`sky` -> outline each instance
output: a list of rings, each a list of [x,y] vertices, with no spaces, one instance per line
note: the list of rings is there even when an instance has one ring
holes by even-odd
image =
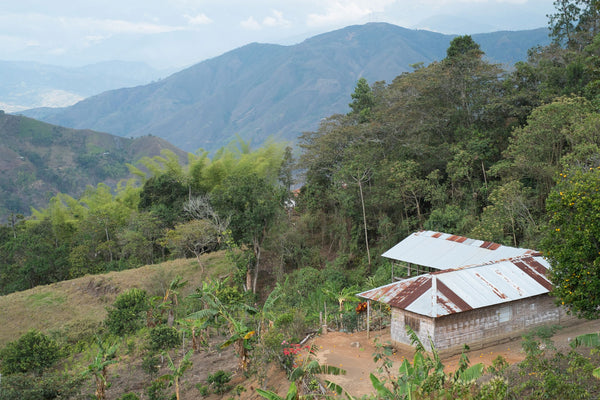
[[[450,34],[470,34],[506,30],[521,30],[548,27],[547,15],[554,12],[552,0],[332,0],[54,0],[0,0],[0,60],[29,61],[67,66],[78,66],[111,60],[140,61],[159,69],[175,69],[191,65],[252,42],[272,43],[286,45],[298,43],[311,36],[352,25],[373,22],[386,22],[412,29],[423,29]]]

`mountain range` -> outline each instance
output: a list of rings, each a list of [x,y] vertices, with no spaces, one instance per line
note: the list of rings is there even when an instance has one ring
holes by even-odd
[[[411,65],[417,63],[427,64],[445,57],[445,52],[453,36],[422,30],[411,30],[385,23],[369,23],[350,27],[312,37],[296,45],[250,44],[194,65],[157,82],[137,87],[113,90],[85,99],[67,108],[40,108],[23,111],[24,115],[63,126],[92,129],[126,137],[137,137],[149,134],[160,137],[187,151],[193,152],[201,148],[212,152],[238,136],[259,146],[268,138],[292,142],[304,131],[316,129],[321,119],[336,113],[347,113],[350,96],[358,79],[363,76],[370,82],[389,81],[404,72],[411,71]],[[549,43],[546,27],[535,30],[489,33],[473,35],[490,61],[510,67],[514,62],[526,59],[528,48]]]
[[[61,107],[71,105],[87,97],[117,88],[141,85],[169,75],[172,71],[160,71],[139,62],[109,61],[78,67],[67,67],[22,61],[0,61],[0,108],[7,112],[15,112],[36,107]]]
[[[95,186],[101,182],[113,187],[121,180],[132,176],[125,164],[129,163],[134,164],[145,156],[153,157],[160,154],[163,149],[168,149],[176,153],[183,162],[187,161],[186,153],[176,148],[164,140],[153,136],[146,136],[134,139],[124,138],[104,133],[60,127],[25,117],[10,115],[0,111],[0,221],[4,221],[10,213],[20,213],[28,215],[31,207],[47,207],[49,199],[59,192],[71,195],[76,198],[83,193],[87,185]]]

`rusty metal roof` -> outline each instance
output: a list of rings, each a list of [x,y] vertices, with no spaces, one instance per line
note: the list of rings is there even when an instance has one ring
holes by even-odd
[[[360,293],[359,297],[381,302],[419,314],[431,317],[437,317],[509,302],[546,293],[551,289],[551,284],[546,275],[550,265],[542,256],[529,254],[520,257],[490,262],[484,264],[444,270],[411,278]]]
[[[528,255],[540,255],[534,250],[510,247],[495,243],[432,231],[420,231],[412,234],[386,252],[381,256],[395,260],[442,270],[458,268],[468,265],[478,265],[484,263]]]

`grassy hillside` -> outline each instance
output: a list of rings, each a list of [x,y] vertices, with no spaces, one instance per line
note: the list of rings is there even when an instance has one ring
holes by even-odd
[[[76,340],[78,336],[89,332],[100,324],[106,316],[106,307],[111,304],[119,293],[134,287],[146,290],[149,295],[163,295],[171,280],[179,275],[190,282],[180,291],[182,297],[192,292],[201,284],[203,278],[196,259],[181,259],[154,265],[150,265],[135,269],[85,277],[34,288],[0,297],[0,348],[4,347],[8,342],[16,340],[24,333],[31,329],[36,329],[47,333],[56,332]],[[231,272],[230,267],[225,258],[224,252],[215,252],[203,256],[203,261],[210,276],[224,276]]]
[[[122,179],[130,177],[126,163],[135,163],[142,157],[159,155],[163,149],[168,149],[178,154],[183,162],[187,159],[186,154],[169,143],[157,137],[147,136],[134,139],[123,138],[104,133],[87,130],[75,130],[45,123],[27,117],[10,115],[0,112],[0,221],[4,221],[11,212],[29,214],[31,207],[39,208],[47,205],[49,198],[60,192],[76,197],[84,191],[87,185],[96,186],[100,181],[113,187]]]

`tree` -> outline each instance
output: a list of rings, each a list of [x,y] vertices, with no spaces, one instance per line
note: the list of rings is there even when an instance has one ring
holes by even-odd
[[[600,317],[600,172],[600,168],[596,167],[584,170],[576,169],[559,175],[557,184],[550,194],[547,201],[547,210],[550,220],[540,247],[551,262],[550,278],[553,284],[552,294],[556,297],[558,303],[566,306],[569,311],[579,316],[592,319]]]
[[[175,176],[165,173],[152,177],[145,182],[140,193],[139,209],[142,211],[154,211],[167,225],[171,226],[180,219],[183,212],[183,204],[189,197],[188,188],[183,181],[183,177],[176,175]]]
[[[127,264],[134,267],[141,265],[152,264],[159,260],[165,249],[160,246],[160,240],[163,236],[163,230],[160,221],[156,215],[150,212],[140,212],[136,211],[131,214],[128,224],[117,232],[117,243],[121,251],[121,258],[127,260]]]
[[[555,5],[556,13],[548,15],[551,34],[550,35],[556,43],[563,44],[570,48],[581,50],[585,45],[589,44],[592,39],[599,32],[600,24],[600,15],[599,5],[597,0],[555,0],[553,4]]]
[[[542,209],[543,203],[554,184],[554,178],[561,168],[561,159],[571,151],[573,142],[573,132],[575,128],[591,111],[589,102],[582,98],[560,98],[553,102],[535,109],[529,117],[527,126],[515,130],[505,153],[507,161],[498,165],[495,169],[502,175],[527,182],[537,196],[538,208]]]
[[[137,288],[132,288],[118,295],[112,306],[107,308],[108,313],[106,318],[105,323],[110,332],[116,335],[123,335],[128,333],[132,333],[143,326],[143,313],[149,309],[149,303],[147,295],[145,291]]]
[[[357,82],[355,89],[351,96],[353,100],[349,105],[352,110],[348,115],[355,117],[359,123],[364,123],[369,121],[371,117],[371,110],[374,105],[374,98],[370,87],[367,81],[363,76]]]
[[[30,330],[15,341],[9,343],[0,352],[0,358],[2,361],[0,365],[0,371],[5,374],[34,372],[39,376],[47,369],[54,365],[61,358],[61,348],[55,341],[48,336],[38,331]]]
[[[516,247],[526,239],[532,242],[538,232],[538,228],[536,222],[531,212],[533,202],[530,188],[525,187],[521,182],[515,180],[511,180],[493,190],[489,197],[491,204],[485,207],[478,224],[471,232],[471,236],[505,244],[509,244]]]
[[[248,246],[252,251],[254,258],[254,265],[249,266],[246,273],[246,289],[256,293],[256,289],[261,258],[261,252],[263,244],[268,235],[270,227],[282,212],[283,193],[279,188],[254,173],[248,174],[236,174],[228,177],[223,183],[213,194],[213,200],[216,208],[221,215],[229,216],[232,237],[237,246]]]
[[[204,266],[201,260],[200,256],[205,253],[210,252],[216,249],[224,232],[210,220],[203,219],[201,220],[193,220],[177,224],[173,229],[167,231],[164,239],[166,246],[176,255],[185,257],[189,253],[194,254],[203,274],[204,272]]]
[[[182,341],[180,333],[175,328],[165,325],[160,325],[150,329],[149,334],[149,346],[150,350],[155,351],[167,351],[181,344]]]
[[[169,327],[172,327],[175,317],[175,309],[179,304],[179,290],[185,286],[189,281],[183,281],[183,278],[181,276],[176,276],[170,283],[162,299],[162,302],[160,306],[163,309],[168,307],[168,314],[167,323]]]
[[[447,50],[447,60],[455,59],[462,56],[469,55],[473,55],[479,58],[483,55],[479,45],[474,41],[470,35],[466,35],[462,36],[458,36],[451,41],[449,46]]]

